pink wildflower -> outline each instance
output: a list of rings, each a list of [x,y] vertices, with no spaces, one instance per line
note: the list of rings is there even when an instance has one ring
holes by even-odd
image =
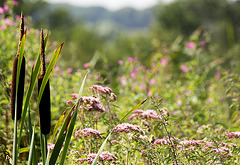
[[[145,87],[145,85],[143,84],[139,86],[140,89],[144,89]]]
[[[120,77],[120,80],[121,84],[123,87],[126,86],[127,82],[125,77]]]
[[[77,72],[80,73],[81,73],[81,69],[78,69]]]
[[[120,59],[118,62],[119,65],[122,65],[123,63],[122,59],[121,61]]]
[[[128,61],[131,62],[133,62],[133,58],[132,57],[128,57]]]
[[[139,126],[127,123],[121,123],[123,124],[119,124],[113,129],[117,132],[124,132],[129,133],[131,131],[140,132],[138,133],[143,133],[143,131]]]
[[[71,68],[67,68],[67,72],[70,73],[74,70]]]
[[[98,98],[92,97],[82,96],[80,99],[80,101],[82,105],[82,107],[81,108],[86,110],[88,111],[97,110],[95,111],[105,112],[105,109],[101,103],[100,105],[100,102]]]
[[[16,6],[20,5],[18,4],[20,3],[14,0],[12,0],[12,4]]]
[[[143,150],[141,150],[141,156],[146,156],[147,155],[147,151]]]
[[[85,63],[84,66],[85,69],[88,68],[88,63]]]
[[[156,65],[156,63],[151,63],[151,67],[155,67]]]
[[[182,101],[178,100],[180,101],[177,101],[177,105],[179,106],[182,106]]]
[[[74,100],[78,98],[78,94],[71,94],[72,99]]]
[[[209,103],[213,101],[211,97],[208,97],[207,100]]]
[[[16,20],[20,20],[20,16],[18,15],[15,16]]]
[[[1,27],[2,32],[3,31],[6,30],[6,25],[3,24]]]
[[[73,101],[72,100],[68,100],[66,103],[67,105],[72,104],[73,104]]]
[[[142,66],[142,69],[145,70],[146,68],[146,66]]]
[[[111,94],[112,90],[111,88],[107,87],[103,87],[100,85],[91,85],[93,86],[89,88],[89,90],[101,93],[106,94]]]
[[[54,149],[55,145],[56,144],[48,143],[47,146],[50,150],[51,151]]]
[[[60,70],[60,67],[56,66],[55,65],[55,70],[58,71]]]
[[[192,49],[196,49],[194,48],[196,47],[194,42],[190,42],[185,45],[187,48],[194,50]]]
[[[7,2],[4,2],[4,8],[3,6],[4,12],[6,12],[10,9],[9,8],[7,4]]]
[[[86,128],[82,130],[78,130],[75,134],[75,138],[80,137],[83,135],[85,137],[90,136],[88,135],[93,135],[96,140],[98,137],[103,138],[100,134],[100,132],[91,128]]]
[[[186,73],[188,70],[187,66],[183,65],[181,65],[180,68],[182,71],[182,72]]]
[[[112,140],[111,143],[118,143],[120,142],[116,140]]]
[[[229,132],[231,133],[227,133],[226,135],[229,139],[232,138],[240,138],[240,132]]]
[[[101,161],[109,161],[118,160],[118,158],[114,155],[107,151],[102,152],[99,156],[100,160]]]
[[[200,44],[201,46],[205,46],[206,42],[205,41],[201,41]]]
[[[4,14],[4,12],[5,12],[3,7],[0,7],[0,14]]]
[[[157,82],[156,81],[155,79],[151,79],[149,82],[149,85],[153,85]]]

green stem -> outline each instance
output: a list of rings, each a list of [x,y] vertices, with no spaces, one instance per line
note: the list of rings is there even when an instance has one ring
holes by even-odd
[[[17,165],[17,153],[18,155],[17,150],[17,104],[16,106],[17,101],[15,101],[15,110],[14,125],[14,133],[13,148],[13,165]]]

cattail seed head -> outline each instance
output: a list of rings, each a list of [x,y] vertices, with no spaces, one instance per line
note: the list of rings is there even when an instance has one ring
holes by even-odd
[[[49,81],[48,81],[43,92],[41,100],[39,106],[40,123],[40,126],[42,134],[46,134],[45,135],[50,133],[51,125],[51,114],[50,107],[51,109],[50,102],[50,92]],[[44,77],[45,76],[41,75],[38,78],[38,90],[39,92],[42,82],[42,81]]]
[[[14,121],[15,111],[15,103],[16,101],[17,109],[17,119],[18,121],[21,117],[22,109],[23,98],[24,90],[25,70],[25,58],[23,55],[20,72],[18,84],[17,98],[16,95],[16,87],[17,71],[20,49],[21,43],[24,33],[24,20],[23,13],[21,13],[21,14],[20,33],[19,38],[18,52],[15,58],[14,57],[13,66],[12,79],[11,96],[11,116]]]
[[[21,68],[20,72],[18,88],[17,97],[16,96],[16,84],[17,72],[17,68],[19,56],[18,55],[14,58],[13,65],[12,81],[11,94],[11,116],[14,121],[15,111],[15,101],[17,101],[17,119],[18,121],[21,117],[22,109],[23,98],[24,90],[25,70],[25,57],[23,56]]]
[[[50,93],[49,80],[48,80],[43,92],[42,97],[40,101],[39,107],[40,123],[41,133],[46,135],[50,133],[51,125],[51,121],[50,100]],[[41,37],[40,52],[41,68],[41,72],[39,77],[38,78],[38,91],[40,91],[40,88],[42,84],[43,79],[45,75],[46,70],[45,67],[45,55],[44,38],[43,31],[41,28]]]

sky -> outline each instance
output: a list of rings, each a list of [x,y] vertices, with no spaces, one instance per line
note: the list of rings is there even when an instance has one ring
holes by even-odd
[[[102,6],[110,10],[116,10],[120,9],[124,7],[132,7],[140,10],[143,9],[156,5],[159,2],[168,2],[172,0],[46,0],[47,2],[52,3],[67,3],[73,5],[86,7],[95,6]]]

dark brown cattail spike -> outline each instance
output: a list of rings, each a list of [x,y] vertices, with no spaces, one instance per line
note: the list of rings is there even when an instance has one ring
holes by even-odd
[[[49,80],[48,80],[44,90],[42,96],[39,106],[40,123],[41,133],[45,135],[50,133],[51,125],[51,114],[50,107],[50,93]],[[44,38],[43,31],[41,28],[41,45],[40,52],[41,68],[41,72],[39,77],[38,78],[38,91],[40,91],[40,88],[46,71],[45,66],[45,53]]]
[[[21,12],[21,16],[20,33],[18,49],[18,52],[15,58],[14,57],[13,66],[12,80],[11,95],[11,116],[14,121],[15,111],[15,100],[17,103],[17,119],[18,121],[21,117],[22,109],[23,98],[24,90],[25,70],[25,57],[23,56],[20,73],[19,80],[17,95],[17,98],[16,95],[16,84],[17,72],[17,68],[19,56],[21,41],[24,34],[24,20],[23,15]]]

